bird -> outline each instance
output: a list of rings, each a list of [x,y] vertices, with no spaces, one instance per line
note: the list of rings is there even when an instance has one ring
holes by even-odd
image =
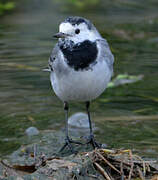
[[[78,144],[83,144],[73,140],[69,137],[68,126],[68,119],[69,103],[74,102],[72,101],[78,102],[85,103],[89,124],[89,135],[86,144],[91,144],[95,148],[99,148],[100,144],[96,142],[92,128],[91,118],[89,109],[91,101],[95,99],[101,95],[105,90],[109,81],[110,81],[113,74],[114,57],[112,53],[108,44],[107,40],[102,37],[94,25],[87,19],[82,17],[74,16],[69,16],[63,21],[59,24],[59,32],[52,36],[58,39],[58,40],[52,52],[48,61],[48,71],[50,71],[50,79],[52,87],[54,91],[58,98],[62,101],[64,105],[65,117],[65,142],[63,146],[60,151],[62,151],[67,147],[74,153],[73,143]]]

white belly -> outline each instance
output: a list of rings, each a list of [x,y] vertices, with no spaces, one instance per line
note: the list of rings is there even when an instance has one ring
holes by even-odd
[[[51,72],[50,79],[51,77],[51,83],[56,94],[62,101],[88,101],[92,100],[96,98],[106,89],[107,85],[111,78],[111,73],[105,61],[101,61],[92,67],[93,69],[94,70],[80,71],[75,71],[72,69],[67,73],[59,76],[56,72]]]

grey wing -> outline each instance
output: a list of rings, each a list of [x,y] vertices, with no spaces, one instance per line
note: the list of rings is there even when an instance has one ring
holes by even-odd
[[[101,51],[100,55],[101,57],[100,58],[106,61],[108,66],[109,66],[110,69],[113,73],[113,69],[114,57],[112,53],[106,40],[102,38],[103,39],[99,39],[97,40],[100,46]]]
[[[53,65],[56,59],[58,58],[59,54],[59,47],[57,43],[56,46],[54,48],[48,61],[48,66],[51,72],[52,70],[53,72]]]

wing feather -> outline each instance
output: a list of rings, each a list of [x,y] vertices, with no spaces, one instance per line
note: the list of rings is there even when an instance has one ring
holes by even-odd
[[[106,40],[102,38],[103,39],[98,39],[97,41],[99,44],[101,50],[100,55],[102,57],[98,57],[106,61],[108,66],[109,66],[110,70],[113,72],[114,57],[112,53]]]
[[[51,55],[48,61],[48,66],[51,71],[53,71],[53,65],[56,60],[57,58],[58,60],[59,54],[59,47],[57,43],[52,51]]]

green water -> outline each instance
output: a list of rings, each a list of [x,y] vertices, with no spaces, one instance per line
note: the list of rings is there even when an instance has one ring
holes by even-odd
[[[25,129],[31,126],[34,126],[41,130],[50,129],[55,129],[59,130],[64,127],[64,118],[63,105],[55,95],[51,88],[49,80],[49,74],[41,70],[46,67],[50,53],[56,41],[52,39],[52,35],[58,31],[58,24],[69,15],[78,15],[86,17],[92,21],[101,33],[108,41],[115,57],[115,65],[114,69],[115,75],[127,73],[133,75],[144,75],[143,80],[132,84],[120,86],[115,88],[109,89],[96,100],[92,104],[91,108],[93,120],[98,128],[96,132],[97,137],[100,141],[108,144],[109,148],[130,148],[144,156],[157,158],[158,149],[158,82],[158,11],[157,13],[158,4],[156,0],[152,0],[148,2],[144,0],[136,1],[129,0],[125,1],[121,0],[117,1],[105,1],[101,0],[85,1],[85,4],[79,4],[69,0],[62,1],[58,0],[54,1],[30,0],[22,0],[18,2],[16,10],[12,13],[0,19],[0,145],[0,156],[8,154],[12,152],[25,142],[20,141],[25,138]],[[70,105],[72,114],[76,112],[85,110],[84,104],[75,103]],[[86,2],[92,2],[90,5]]]

